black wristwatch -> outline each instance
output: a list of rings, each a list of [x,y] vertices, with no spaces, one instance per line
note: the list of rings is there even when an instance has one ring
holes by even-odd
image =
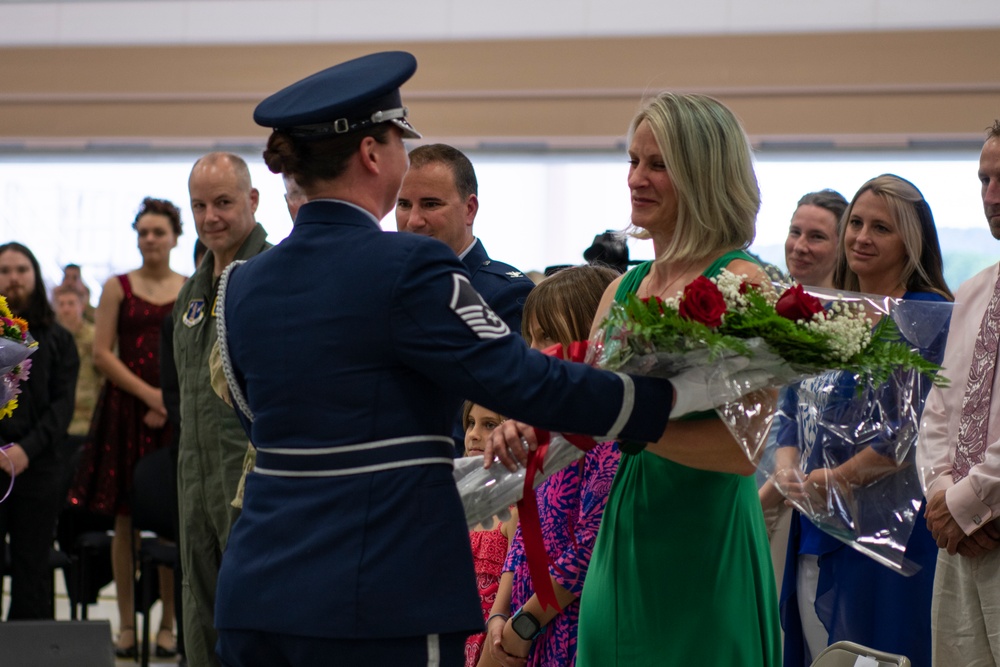
[[[515,613],[511,620],[511,626],[515,633],[521,638],[525,640],[532,641],[544,632],[544,628],[539,622],[537,618],[522,608]]]

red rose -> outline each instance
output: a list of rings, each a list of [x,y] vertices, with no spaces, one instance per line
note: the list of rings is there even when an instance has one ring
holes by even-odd
[[[747,281],[743,281],[740,285],[739,290],[739,295],[745,295],[750,291],[761,292],[761,285],[751,282]]]
[[[818,299],[804,291],[802,285],[796,284],[795,286],[786,290],[780,297],[775,306],[776,311],[780,316],[793,321],[805,320],[810,321],[814,314],[825,312],[822,304]]]
[[[722,316],[726,311],[726,304],[722,294],[713,282],[704,276],[700,276],[684,288],[678,311],[680,316],[686,319],[698,322],[714,328],[720,326],[722,322]]]

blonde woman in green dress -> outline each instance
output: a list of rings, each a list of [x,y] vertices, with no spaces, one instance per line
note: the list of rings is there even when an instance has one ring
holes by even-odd
[[[636,454],[623,454],[600,529],[581,600],[578,667],[703,665],[778,666],[781,660],[776,594],[767,538],[752,463],[714,412],[672,422],[661,439]],[[747,137],[732,112],[713,98],[665,93],[650,101],[631,123],[629,148],[632,224],[640,236],[653,240],[656,260],[638,266],[607,288],[595,327],[613,300],[622,301],[630,291],[641,297],[672,297],[700,274],[711,278],[725,268],[762,285],[770,284],[760,266],[744,251],[754,239],[759,193]]]

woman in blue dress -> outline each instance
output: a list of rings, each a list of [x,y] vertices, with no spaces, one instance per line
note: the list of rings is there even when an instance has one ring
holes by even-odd
[[[830,373],[805,381],[783,393],[779,412],[775,480],[788,496],[826,516],[850,516],[852,530],[860,531],[872,502],[864,495],[884,497],[889,486],[921,498],[914,461],[913,432],[907,432],[917,421],[931,383],[924,378],[885,384],[858,396],[853,374]],[[828,645],[844,639],[909,657],[915,665],[930,665],[930,607],[937,547],[928,530],[921,506],[908,536],[905,520],[896,527],[898,540],[904,544],[907,567],[919,566],[907,577],[819,529],[802,513],[795,511],[782,589],[781,616],[785,634],[784,665],[788,667],[807,665]],[[844,214],[840,232],[838,264],[833,278],[837,288],[910,301],[947,302],[954,299],[943,278],[941,252],[931,211],[917,187],[896,175],[882,175],[863,184]],[[923,326],[919,336],[904,330],[908,342],[928,360],[940,363],[947,330],[946,317],[940,317],[940,326]],[[837,519],[826,519],[826,525],[836,527]]]

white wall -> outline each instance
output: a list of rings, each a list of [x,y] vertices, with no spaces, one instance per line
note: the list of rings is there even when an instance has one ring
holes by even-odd
[[[116,0],[101,2],[79,1],[0,0],[0,46],[27,45],[116,45],[403,41],[616,36],[631,35],[724,34],[966,28],[1000,27],[1000,2],[989,0],[705,0],[511,0],[500,2],[481,0]]]
[[[96,301],[101,285],[110,275],[138,266],[140,260],[131,223],[142,198],[148,195],[171,200],[181,208],[185,231],[173,256],[174,269],[188,274],[192,270],[191,252],[196,234],[188,205],[187,176],[196,155],[47,157],[0,155],[0,239],[22,241],[36,252],[49,282],[60,278],[63,264],[81,264]],[[624,154],[509,156],[471,154],[480,184],[480,210],[474,229],[493,256],[527,271],[556,264],[579,263],[595,235],[609,229],[619,230],[627,227],[630,209],[626,183],[627,165]],[[944,154],[911,152],[904,153],[760,154],[756,166],[763,199],[754,249],[779,266],[784,266],[782,246],[796,201],[804,193],[828,187],[840,190],[849,200],[864,181],[887,171],[912,180],[923,192],[934,213],[944,245],[963,229],[982,231],[967,252],[975,257],[950,278],[953,284],[1000,257],[1000,244],[990,240],[982,209],[977,178],[978,151]],[[283,199],[282,179],[266,170],[258,155],[246,155],[254,183],[261,193],[257,217],[268,230],[272,243],[284,238],[292,228]],[[650,259],[653,250],[648,242],[634,242],[631,247],[633,259]],[[388,231],[396,230],[392,212],[381,225]]]

